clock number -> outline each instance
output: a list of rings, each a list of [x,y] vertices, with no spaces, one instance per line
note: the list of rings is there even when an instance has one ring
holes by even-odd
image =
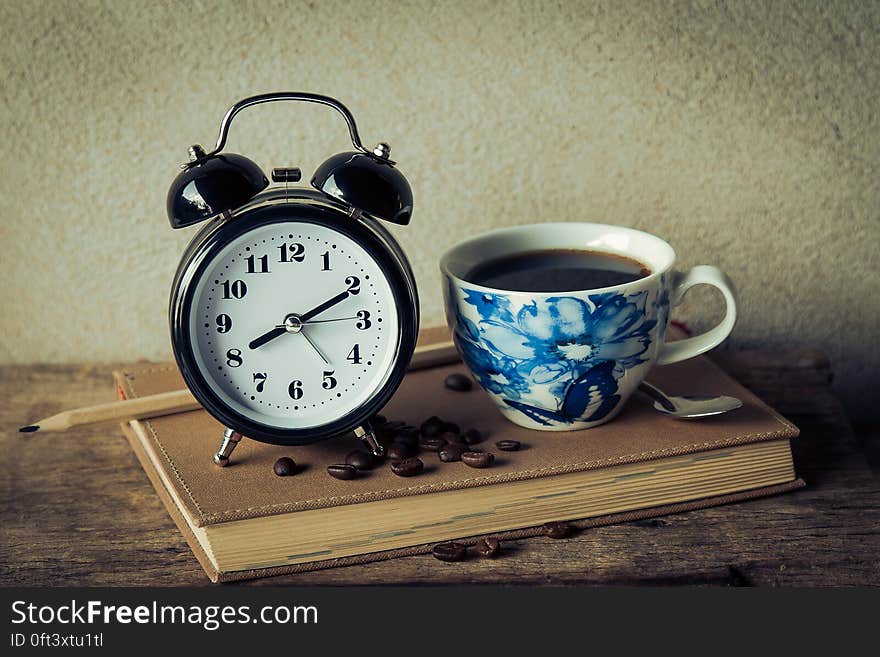
[[[255,388],[257,393],[263,393],[265,383],[267,379],[267,374],[262,372],[254,372],[253,375],[253,381],[256,385]]]
[[[331,271],[330,260],[330,252],[326,251],[321,257],[323,262],[322,271]]]
[[[227,280],[223,284],[223,299],[230,299],[232,298],[239,299],[243,298],[247,292],[247,287],[243,280],[236,280],[231,282]]]
[[[356,322],[356,328],[362,330],[369,329],[372,324],[370,320],[370,312],[366,310],[362,310],[357,312],[357,316],[360,321]]]
[[[298,400],[302,397],[304,393],[302,387],[302,381],[298,380],[293,380],[290,384],[288,389],[289,395],[293,400]]]
[[[251,274],[256,273],[269,273],[268,255],[264,255],[258,258],[255,255],[251,255],[246,258],[247,264],[247,273]],[[257,270],[257,262],[259,262],[259,270]]]
[[[359,294],[360,290],[360,279],[355,276],[349,276],[345,278],[345,283],[348,287],[348,291],[350,295],[355,295]]]
[[[356,365],[361,363],[362,361],[358,344],[355,344],[345,359],[350,361]]]
[[[241,355],[241,351],[235,348],[231,348],[226,352],[227,362],[228,367],[238,367],[242,365],[243,361]]]
[[[305,247],[300,243],[291,243],[290,245],[284,244],[278,247],[280,254],[280,258],[279,262],[303,262],[305,255]]]
[[[233,325],[232,319],[229,315],[225,314],[221,314],[216,317],[217,332],[222,334],[230,331]]]
[[[322,387],[326,390],[330,390],[334,389],[337,385],[337,379],[333,377],[334,371],[324,371],[323,376]]]

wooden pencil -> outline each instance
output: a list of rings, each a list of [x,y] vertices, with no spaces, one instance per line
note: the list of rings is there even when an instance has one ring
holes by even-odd
[[[200,406],[187,388],[134,399],[118,401],[92,406],[64,411],[21,428],[19,432],[42,432],[63,431],[76,426],[129,419],[155,417],[198,409]]]
[[[202,408],[187,388],[133,399],[117,401],[65,411],[20,428],[23,433],[64,431],[77,426],[107,422],[116,422],[154,417],[195,410]],[[410,370],[432,367],[453,362],[459,358],[453,344],[450,340],[417,345],[409,366]]]

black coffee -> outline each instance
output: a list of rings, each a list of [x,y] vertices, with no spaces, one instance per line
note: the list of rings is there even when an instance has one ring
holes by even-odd
[[[650,270],[644,264],[624,256],[593,251],[560,249],[525,252],[488,261],[473,268],[465,278],[470,282],[495,289],[525,292],[567,292],[600,288],[628,283],[650,275]]]

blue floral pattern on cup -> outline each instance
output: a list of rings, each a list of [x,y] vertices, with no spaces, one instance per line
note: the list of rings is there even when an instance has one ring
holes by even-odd
[[[627,371],[648,361],[654,328],[659,323],[664,328],[669,304],[667,287],[664,280],[650,304],[648,289],[630,293],[612,292],[590,294],[585,297],[557,296],[533,299],[515,309],[507,295],[449,285],[456,319],[454,338],[465,362],[484,388],[500,397],[504,404],[539,424],[547,426],[600,421],[619,405],[618,383]],[[556,408],[549,408],[537,402],[539,388],[556,399]],[[459,303],[474,307],[476,322],[462,314]]]

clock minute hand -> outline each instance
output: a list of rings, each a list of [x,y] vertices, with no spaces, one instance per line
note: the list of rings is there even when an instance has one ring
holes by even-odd
[[[300,326],[312,318],[334,306],[341,302],[351,295],[347,290],[338,294],[305,313],[298,315],[298,323]],[[277,326],[272,329],[252,340],[248,345],[251,350],[256,349],[289,331],[287,326]]]
[[[305,313],[300,315],[300,319],[304,323],[316,316],[341,302],[350,296],[350,294],[347,290],[340,293]]]

